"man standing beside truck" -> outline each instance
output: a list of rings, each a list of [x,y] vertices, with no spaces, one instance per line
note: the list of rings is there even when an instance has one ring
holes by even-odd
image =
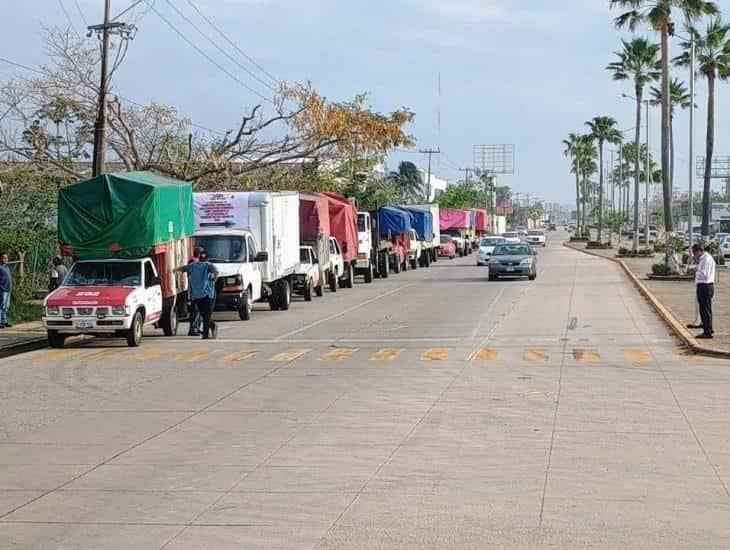
[[[219,273],[215,265],[209,262],[207,253],[204,251],[200,253],[198,261],[194,262],[182,267],[177,268],[177,271],[185,272],[188,276],[189,280],[189,292],[193,303],[194,311],[198,312],[202,318],[203,327],[202,332],[202,339],[208,339],[212,336],[214,340],[217,336],[217,324],[212,320],[215,298],[215,282]]]
[[[8,264],[8,255],[4,252],[0,251],[0,328],[7,328],[11,327],[8,321],[8,315],[10,304],[10,300],[12,289],[12,276]]]

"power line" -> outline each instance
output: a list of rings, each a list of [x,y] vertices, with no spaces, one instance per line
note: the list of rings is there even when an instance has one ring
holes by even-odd
[[[258,76],[242,64],[234,57],[224,49],[204,32],[170,0],[166,0],[170,7],[180,15],[184,19],[204,38],[220,52],[235,64],[260,83],[268,88],[276,94],[277,90],[267,82],[258,77]]]
[[[63,0],[57,0],[57,2],[64,14],[69,24],[71,29],[73,30],[76,35],[78,35],[78,31],[77,31],[72,19],[63,2]]]
[[[187,2],[209,25],[235,49],[251,63],[278,85],[281,81],[265,69],[243,50],[232,40],[207,16],[194,4],[192,0],[187,0]]]
[[[88,26],[88,24],[82,9],[81,8],[79,4],[78,0],[74,0],[75,5],[80,16],[84,24],[84,26]]]
[[[43,74],[42,71],[32,67],[15,62],[3,57],[0,57],[0,62],[3,62],[7,64],[33,72],[40,74]]]
[[[147,0],[144,1],[154,13],[165,23],[185,42],[194,49],[202,56],[212,64],[233,80],[252,93],[265,101],[273,104],[273,101],[264,96],[260,93],[246,84],[211,57],[203,50],[194,43],[172,23],[166,18]]]

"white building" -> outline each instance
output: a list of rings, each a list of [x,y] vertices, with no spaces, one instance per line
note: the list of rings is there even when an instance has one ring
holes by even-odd
[[[437,177],[432,172],[430,178],[430,190],[429,187],[429,177],[427,171],[422,169],[419,169],[423,176],[424,186],[424,195],[425,197],[428,193],[427,200],[429,202],[435,201],[446,189],[448,185],[448,181]]]

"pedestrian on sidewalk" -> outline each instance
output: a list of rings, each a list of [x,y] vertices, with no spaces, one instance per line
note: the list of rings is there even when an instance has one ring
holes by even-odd
[[[202,330],[202,339],[208,339],[212,336],[214,340],[217,336],[217,325],[212,319],[215,297],[215,282],[219,274],[217,269],[213,264],[209,262],[207,254],[203,250],[200,254],[198,262],[189,263],[188,265],[177,268],[176,270],[187,273],[189,280],[189,292],[195,308],[199,313],[202,318],[203,327]]]
[[[691,324],[687,328],[700,329],[704,330],[701,334],[696,337],[702,339],[712,339],[714,333],[712,315],[712,300],[714,296],[714,285],[716,273],[716,265],[713,256],[702,248],[700,244],[694,244],[692,248],[692,252],[696,265],[694,269],[695,273],[696,293],[700,313],[701,325]]]
[[[8,263],[8,257],[6,253],[0,250],[0,329],[11,327],[8,316],[13,282]]]
[[[49,291],[52,291],[59,287],[64,281],[68,273],[68,268],[64,265],[61,257],[57,256],[52,259],[51,273],[49,287]]]

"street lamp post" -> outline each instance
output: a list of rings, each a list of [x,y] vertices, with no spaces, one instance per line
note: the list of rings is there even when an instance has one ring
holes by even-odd
[[[694,33],[691,33],[690,48],[690,94],[691,98],[689,120],[690,129],[689,130],[689,178],[688,207],[689,245],[689,250],[693,245],[693,192],[694,170],[694,139],[695,123],[694,119],[695,99],[695,73],[696,51],[696,45]]]

